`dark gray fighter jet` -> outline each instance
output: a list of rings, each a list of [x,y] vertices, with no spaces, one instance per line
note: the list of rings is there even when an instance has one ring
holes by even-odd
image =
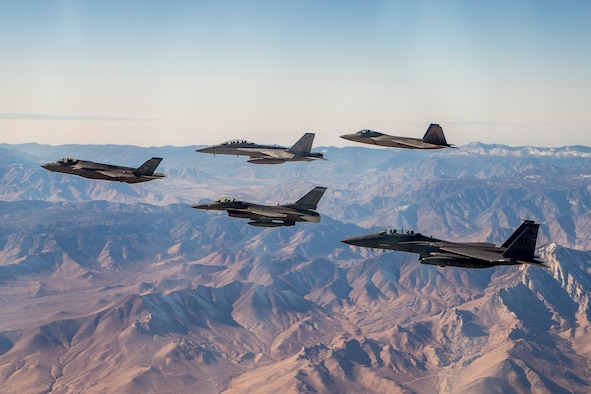
[[[225,210],[230,217],[252,219],[248,224],[259,227],[269,227],[292,226],[297,222],[320,222],[320,216],[316,211],[318,203],[327,188],[323,187],[316,187],[309,192],[293,204],[279,205],[274,206],[262,205],[236,200],[235,198],[224,197],[210,203],[200,204],[192,206],[192,208],[208,210]]]
[[[428,237],[412,231],[403,233],[395,230],[387,231],[385,230],[376,234],[352,237],[341,241],[356,246],[400,251],[419,254],[420,263],[441,266],[452,266],[468,268],[486,268],[498,265],[532,264],[544,266],[542,261],[537,260],[534,253],[539,225],[526,219],[520,226],[500,247],[494,244],[485,242],[477,243],[462,243],[450,242]]]
[[[137,168],[126,167],[108,164],[99,163],[71,158],[64,158],[52,163],[43,164],[42,167],[50,171],[76,175],[87,178],[132,183],[144,182],[165,177],[167,175],[160,173],[153,173],[163,158],[153,157]]]
[[[342,135],[341,138],[357,142],[389,147],[412,149],[437,149],[451,147],[447,142],[440,124],[431,124],[424,135],[423,139],[393,136],[381,133],[376,131],[365,129],[353,134]]]
[[[304,161],[325,160],[322,153],[311,152],[312,145],[315,135],[314,133],[306,133],[290,148],[283,147],[275,145],[261,145],[244,140],[233,140],[225,142],[219,145],[209,146],[195,150],[201,153],[249,156],[250,158],[247,162],[255,164],[280,164],[289,161]]]

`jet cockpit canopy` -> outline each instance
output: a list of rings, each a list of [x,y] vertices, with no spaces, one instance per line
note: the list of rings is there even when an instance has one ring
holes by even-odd
[[[72,158],[63,158],[59,160],[58,159],[57,163],[71,165],[76,164],[78,161],[78,159]]]
[[[235,198],[229,197],[223,197],[219,198],[216,202],[223,203],[228,203],[235,202],[236,200]]]
[[[232,145],[245,144],[249,144],[251,145],[255,143],[246,140],[242,140],[236,139],[234,140],[230,140],[223,143],[221,144],[224,145]]]
[[[363,129],[356,133],[363,136],[379,136],[383,134],[381,133],[373,130],[367,129]]]
[[[399,230],[395,229],[384,229],[377,234],[380,235],[393,235],[397,234],[404,235],[402,234],[411,235],[415,235],[420,236],[423,234],[413,231],[414,230],[409,230],[405,231],[404,229]]]

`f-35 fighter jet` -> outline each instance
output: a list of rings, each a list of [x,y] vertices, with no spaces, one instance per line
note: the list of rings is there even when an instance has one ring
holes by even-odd
[[[440,124],[431,124],[424,135],[423,139],[393,136],[381,133],[376,131],[365,129],[353,134],[342,135],[341,138],[353,141],[370,144],[389,147],[412,149],[437,149],[451,147],[447,142]]]
[[[153,157],[137,168],[126,167],[108,164],[99,163],[71,158],[64,158],[52,163],[43,164],[42,167],[50,171],[76,175],[91,179],[97,179],[130,183],[138,183],[166,177],[166,175],[161,173],[153,173],[163,158]]]
[[[376,234],[358,236],[345,239],[341,242],[356,246],[400,251],[419,254],[420,263],[441,266],[452,266],[468,268],[486,268],[498,265],[532,264],[544,266],[542,261],[537,260],[534,253],[539,225],[529,220],[525,220],[513,234],[499,247],[494,244],[485,242],[477,243],[458,243],[445,241],[425,236],[412,231],[404,233],[393,230],[389,231],[385,230]]]
[[[324,160],[323,153],[311,152],[312,145],[315,135],[314,133],[306,133],[290,148],[283,147],[275,145],[261,145],[244,140],[233,140],[217,145],[196,149],[197,152],[213,154],[220,154],[248,156],[251,158],[246,161],[255,164],[280,164],[289,161],[305,161]]]
[[[293,204],[279,205],[275,206],[261,205],[237,200],[233,198],[224,197],[210,203],[200,204],[192,206],[192,208],[208,210],[225,210],[230,217],[251,219],[249,225],[260,227],[269,227],[292,226],[297,222],[320,222],[320,216],[316,211],[318,203],[325,191],[327,187],[316,187],[309,192]]]

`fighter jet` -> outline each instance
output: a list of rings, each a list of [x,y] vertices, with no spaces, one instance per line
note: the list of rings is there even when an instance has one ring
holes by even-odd
[[[320,222],[320,216],[316,211],[318,203],[327,187],[316,187],[309,192],[293,204],[280,205],[274,206],[261,205],[237,200],[234,198],[225,197],[209,203],[195,205],[191,208],[210,210],[225,210],[230,217],[251,219],[249,225],[260,227],[269,227],[292,226],[297,222]]]
[[[412,149],[440,149],[454,146],[447,144],[447,142],[440,124],[431,124],[422,139],[406,137],[400,137],[384,134],[376,131],[365,129],[353,134],[346,134],[341,136],[341,138],[353,141],[370,144],[389,147]]]
[[[89,161],[80,160],[73,158],[63,158],[53,163],[47,163],[40,166],[50,171],[71,174],[91,179],[97,179],[130,183],[138,183],[166,177],[166,175],[161,173],[153,173],[163,158],[153,157],[137,168],[126,167]]]
[[[458,243],[445,241],[425,236],[412,231],[398,232],[396,230],[384,231],[375,234],[352,237],[341,241],[356,246],[400,251],[419,254],[420,263],[441,266],[452,266],[468,268],[486,268],[499,265],[531,264],[544,266],[544,262],[537,260],[534,253],[539,225],[529,220],[525,220],[520,226],[500,247],[494,244],[485,242],[475,243]]]
[[[197,152],[214,154],[220,154],[248,156],[251,158],[246,161],[255,164],[280,164],[289,161],[304,161],[325,160],[322,153],[311,152],[312,145],[315,135],[314,133],[306,133],[290,148],[283,147],[275,145],[261,145],[244,140],[233,140],[217,145],[196,149]]]

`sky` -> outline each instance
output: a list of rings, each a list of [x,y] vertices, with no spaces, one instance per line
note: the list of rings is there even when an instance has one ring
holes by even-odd
[[[318,1],[314,0],[226,1],[34,1],[0,1],[0,143],[83,144],[127,144],[143,146],[210,145],[237,138],[289,146],[306,132],[316,132],[315,146],[343,146],[356,144],[338,136],[368,128],[395,135],[421,138],[430,123],[441,123],[449,143],[461,145],[474,141],[497,144],[546,146],[591,145],[591,30],[589,1],[503,0],[481,2],[468,0],[433,1]]]

